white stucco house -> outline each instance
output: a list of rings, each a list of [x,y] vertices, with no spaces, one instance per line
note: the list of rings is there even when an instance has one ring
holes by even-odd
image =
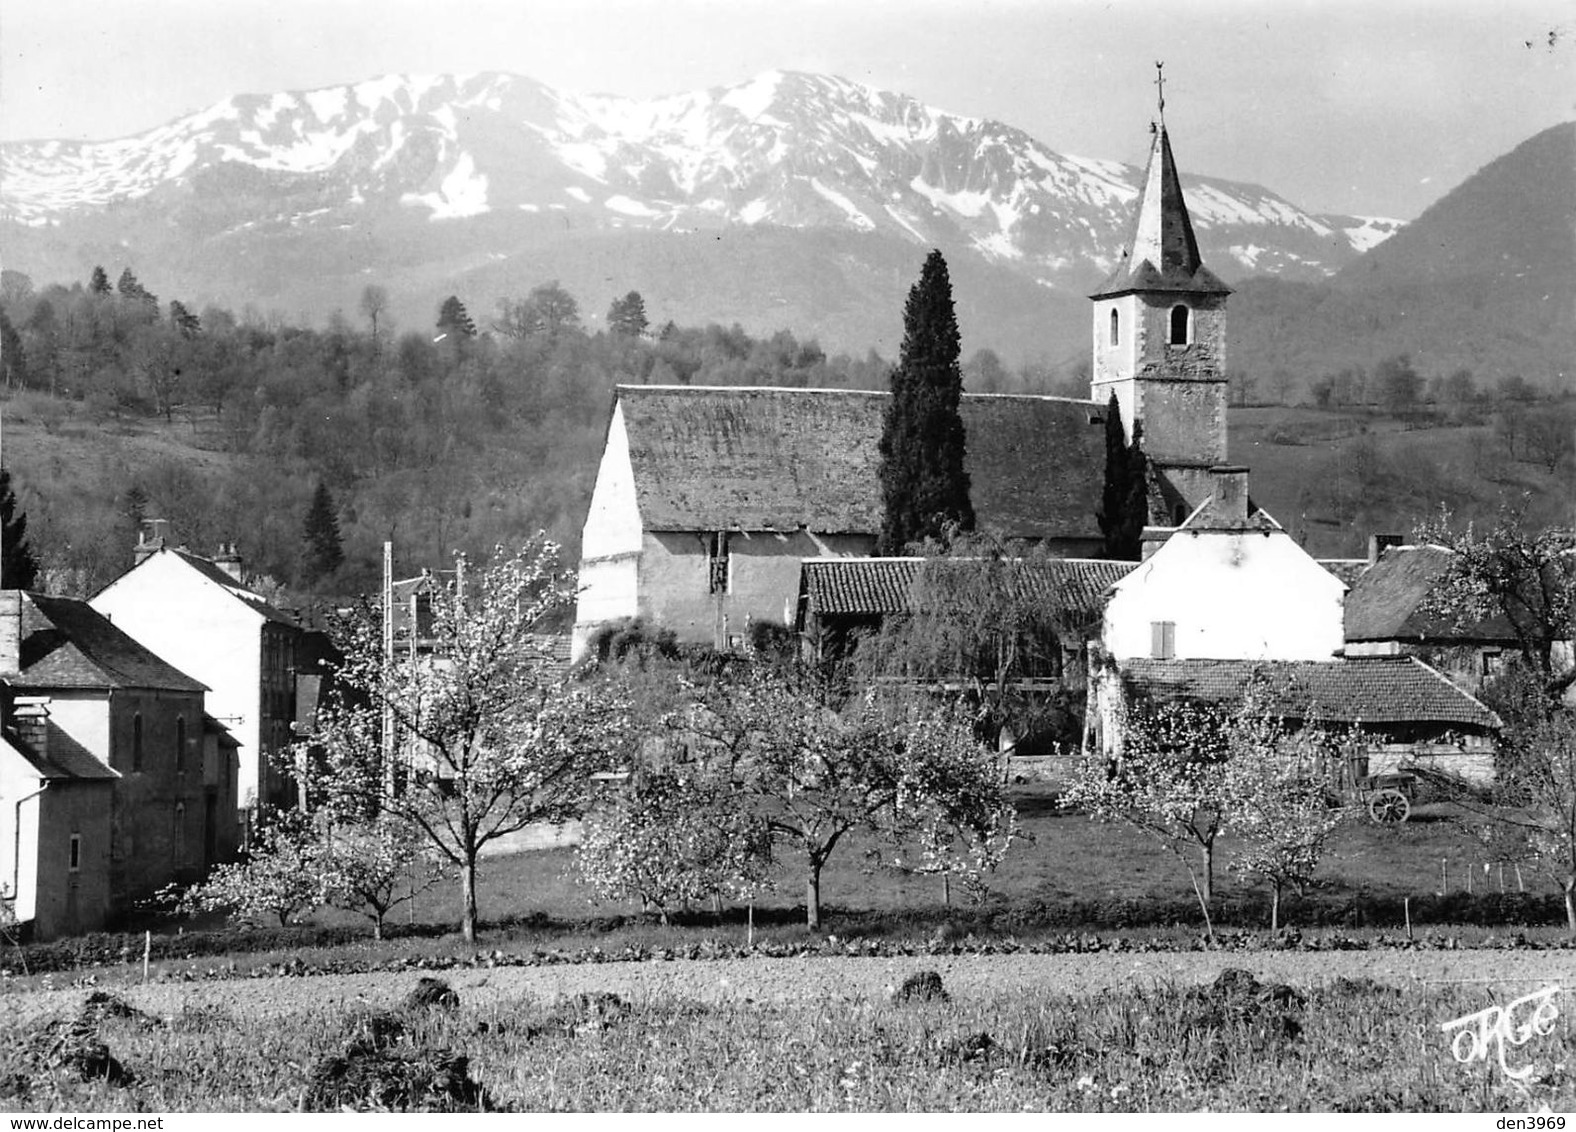
[[[138,543],[135,565],[91,599],[90,605],[135,640],[209,687],[207,712],[221,723],[239,745],[238,795],[230,803],[249,814],[260,804],[289,805],[290,781],[278,764],[292,740],[291,725],[295,717],[295,678],[302,632],[295,620],[241,583],[241,560],[232,547],[212,560],[165,545],[162,537]]]

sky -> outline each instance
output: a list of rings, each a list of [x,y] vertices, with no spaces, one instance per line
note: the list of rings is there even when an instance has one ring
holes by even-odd
[[[132,135],[237,94],[313,89],[394,73],[515,72],[567,90],[643,97],[738,83],[771,69],[824,72],[906,93],[942,110],[1005,121],[1061,153],[1139,163],[1146,155],[1157,59],[1165,62],[1166,119],[1178,161],[1186,171],[1262,184],[1305,209],[1411,219],[1478,169],[1544,128],[1576,118],[1576,2],[1564,0],[433,0],[0,0],[0,138],[108,139]]]

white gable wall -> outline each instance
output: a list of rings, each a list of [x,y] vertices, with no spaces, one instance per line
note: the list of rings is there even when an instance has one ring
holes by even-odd
[[[639,562],[644,541],[622,404],[614,408],[582,538],[582,553],[572,654],[575,661],[581,657],[591,632],[600,624],[638,615]]]
[[[1343,608],[1345,587],[1282,531],[1189,531],[1183,528],[1114,588],[1105,613],[1102,639],[1107,652],[1118,659],[1153,656],[1154,623],[1173,624],[1174,657],[1180,659],[1331,660],[1343,649]]]
[[[238,806],[246,808],[257,800],[262,754],[261,711],[263,615],[190,566],[176,553],[160,552],[152,555],[93,598],[89,604],[138,642],[182,672],[209,686],[205,711],[225,725],[239,744]]]

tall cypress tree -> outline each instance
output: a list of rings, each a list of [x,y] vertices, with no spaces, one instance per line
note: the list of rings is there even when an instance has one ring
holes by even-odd
[[[25,513],[20,510],[12,485],[9,471],[0,466],[0,538],[3,542],[3,554],[0,558],[0,583],[5,589],[30,590],[35,588],[38,581],[39,563],[26,537],[27,521]]]
[[[343,563],[344,559],[335,505],[325,483],[319,481],[303,526],[303,545],[302,570],[305,582],[312,583],[334,573]]]
[[[1132,442],[1127,441],[1117,398],[1113,392],[1108,405],[1105,423],[1106,458],[1101,506],[1097,516],[1104,541],[1104,554],[1107,559],[1136,561],[1141,558],[1143,529],[1148,519],[1148,461],[1141,448],[1142,422],[1134,422]]]
[[[969,478],[964,466],[965,434],[960,412],[962,389],[960,345],[947,266],[938,249],[928,255],[919,280],[909,292],[905,308],[905,333],[899,361],[891,376],[892,398],[887,408],[880,445],[880,474],[885,508],[877,553],[898,555],[910,544],[929,538],[945,540],[950,530],[971,531],[976,523],[969,497]]]

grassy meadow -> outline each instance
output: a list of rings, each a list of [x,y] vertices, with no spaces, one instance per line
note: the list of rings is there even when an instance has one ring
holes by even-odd
[[[1364,981],[1338,981],[1305,992],[1257,983],[1243,972],[1228,972],[1208,987],[1127,990],[1079,996],[1008,992],[984,1002],[954,1003],[942,995],[788,1003],[704,1004],[673,999],[627,1002],[602,994],[545,1003],[516,999],[468,1005],[410,1005],[384,1013],[324,1008],[287,1018],[253,1018],[216,1008],[189,1010],[165,1021],[92,1003],[78,1019],[0,1026],[0,1107],[32,1111],[479,1110],[843,1110],[1144,1111],[1148,1110],[1519,1111],[1576,1108],[1576,1035],[1567,1016],[1521,1047],[1506,1047],[1509,1067],[1533,1066],[1525,1082],[1510,1081],[1494,1063],[1457,1064],[1438,1025],[1492,1004],[1482,988],[1444,987],[1409,994]]]

